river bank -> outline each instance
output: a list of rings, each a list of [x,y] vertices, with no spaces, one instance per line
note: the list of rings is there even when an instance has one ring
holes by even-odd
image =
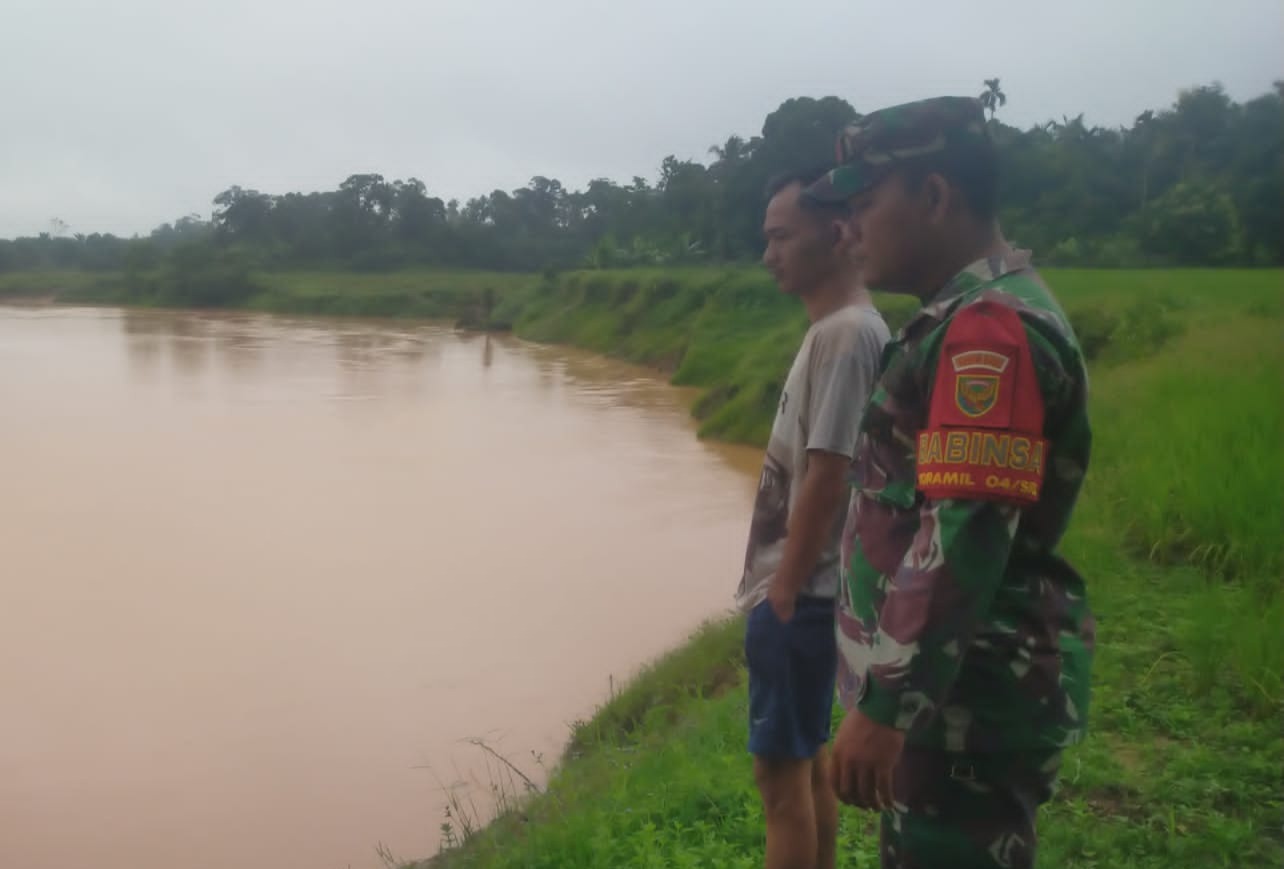
[[[1281,456],[1281,272],[1049,270],[1046,275],[1075,323],[1092,368],[1094,461],[1065,551],[1086,576],[1100,630],[1089,738],[1068,755],[1061,792],[1043,815],[1043,866],[1155,867],[1276,864],[1284,857],[1278,725],[1284,667],[1279,549]],[[441,821],[453,847],[431,864],[450,867],[755,866],[760,864],[762,825],[743,747],[745,699],[737,620],[709,624],[688,643],[651,666],[574,729],[567,750],[540,794],[514,788],[495,824],[453,808]],[[250,307],[297,312],[461,317],[492,289],[495,302],[483,324],[532,340],[573,344],[670,371],[674,382],[703,389],[692,407],[704,436],[760,445],[764,441],[781,380],[805,324],[800,309],[753,269],[589,272],[548,277],[454,278],[421,275],[305,277],[286,273],[266,276]],[[874,866],[871,817],[844,811],[841,838],[848,865]],[[902,300],[877,299],[894,329],[913,309]],[[59,294],[65,300],[92,300],[92,290]]]

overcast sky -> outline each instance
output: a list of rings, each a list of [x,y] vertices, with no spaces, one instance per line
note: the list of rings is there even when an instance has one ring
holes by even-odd
[[[141,233],[188,213],[209,214],[213,195],[233,184],[274,193],[331,189],[353,172],[378,172],[388,178],[420,177],[435,196],[461,198],[521,186],[538,173],[578,188],[593,177],[653,179],[664,155],[706,160],[708,147],[732,134],[756,135],[765,115],[789,97],[841,95],[859,111],[941,93],[977,94],[986,77],[999,76],[1010,101],[999,117],[1020,127],[1083,111],[1089,124],[1124,125],[1146,108],[1166,107],[1183,87],[1220,80],[1236,101],[1258,96],[1284,75],[1284,4],[1277,0],[938,0],[738,0],[0,0],[0,237],[39,233],[60,217],[75,232]]]

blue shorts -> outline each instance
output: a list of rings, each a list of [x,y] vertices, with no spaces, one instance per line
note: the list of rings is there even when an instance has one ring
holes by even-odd
[[[768,601],[761,602],[749,613],[745,636],[745,651],[749,677],[749,751],[757,757],[805,759],[814,757],[830,736],[837,663],[833,599],[799,596],[793,618],[783,624]]]

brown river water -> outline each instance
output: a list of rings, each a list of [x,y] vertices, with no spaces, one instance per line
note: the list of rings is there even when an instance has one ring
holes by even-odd
[[[375,869],[379,847],[408,860],[436,851],[446,785],[488,782],[486,757],[465,739],[478,736],[540,781],[536,753],[551,765],[570,730],[643,662],[671,647],[704,619],[729,609],[742,558],[760,453],[697,441],[687,410],[691,395],[646,372],[590,355],[424,324],[35,306],[0,306],[0,867],[7,869],[177,869]]]

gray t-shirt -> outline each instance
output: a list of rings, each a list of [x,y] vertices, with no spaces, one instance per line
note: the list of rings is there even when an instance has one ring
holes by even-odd
[[[876,309],[868,305],[848,305],[820,319],[810,327],[795,358],[784,387],[770,437],[753,512],[742,579],[736,594],[736,604],[745,613],[762,601],[782,558],[790,515],[807,468],[809,450],[820,450],[853,457],[861,416],[876,379],[882,350],[890,338],[888,327]],[[838,590],[840,537],[846,515],[846,498],[803,594],[833,598]]]

